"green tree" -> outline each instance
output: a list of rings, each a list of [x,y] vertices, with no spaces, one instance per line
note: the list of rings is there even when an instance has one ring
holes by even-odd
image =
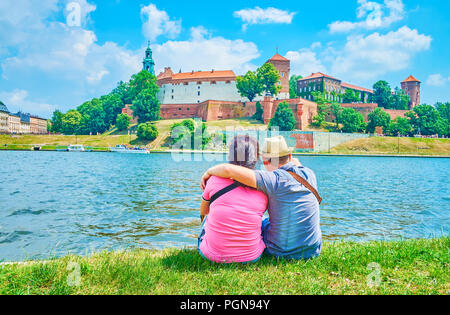
[[[450,102],[445,102],[447,103],[437,103],[435,106],[437,109],[443,121],[444,125],[444,134],[448,137],[450,137]]]
[[[316,91],[318,92],[313,92],[311,93],[315,102],[318,104],[318,111],[317,115],[314,116],[312,120],[313,120],[312,125],[318,127],[322,127],[325,122],[326,117],[330,109],[330,105],[328,99],[327,101],[327,96],[326,92],[322,92]]]
[[[375,131],[376,127],[383,127],[383,131],[386,132],[388,129],[390,121],[390,115],[380,108],[376,108],[373,112],[368,115],[368,118],[369,122],[367,126],[367,132],[372,133],[376,132]]]
[[[108,129],[111,126],[116,124],[116,120],[122,109],[123,109],[125,104],[123,102],[119,94],[111,93],[100,98],[105,114],[105,124]]]
[[[264,112],[262,107],[259,101],[257,102],[256,103],[256,111],[254,115],[252,117],[253,119],[264,122],[263,115]]]
[[[390,102],[388,107],[384,107],[387,109],[408,110],[409,108],[410,97],[402,90],[397,87],[396,86],[394,94],[392,94],[390,98]]]
[[[50,123],[50,128],[51,129],[47,130],[53,133],[61,133],[63,130],[63,122],[62,120],[64,115],[61,111],[57,110],[56,109],[53,113]]]
[[[101,100],[97,98],[95,98],[90,101],[84,103],[77,108],[78,112],[81,112],[82,118],[78,132],[82,134],[93,134],[102,133],[106,131],[108,127],[105,122],[106,115],[103,109],[103,106]]]
[[[158,94],[159,88],[156,84],[157,78],[149,72],[144,70],[134,75],[133,75],[129,83],[129,93],[128,97],[132,100],[133,103],[140,93],[144,91],[149,91],[147,92],[156,96],[157,92]]]
[[[424,104],[414,107],[413,111],[406,113],[406,116],[410,119],[413,129],[416,134],[429,135],[436,135],[434,134],[444,135],[446,132],[446,120],[442,118],[438,110],[434,106]]]
[[[407,136],[411,134],[412,128],[409,119],[408,119],[404,117],[397,117],[397,118],[389,123],[389,126],[386,133],[391,136],[399,136],[397,135]]]
[[[352,108],[344,108],[340,116],[340,120],[343,127],[342,126],[342,131],[346,133],[350,133],[363,132],[366,126],[365,122],[364,121],[364,117],[361,113],[356,111]]]
[[[264,65],[257,69],[257,77],[262,86],[263,92],[269,93],[273,96],[277,95],[282,88],[279,84],[280,79],[280,75],[279,71],[275,68],[273,64],[269,63],[264,64]]]
[[[302,77],[301,75],[291,75],[289,82],[289,90],[290,98],[292,99],[300,97],[300,96],[298,93],[298,88],[297,81],[303,78]]]
[[[129,127],[131,118],[128,115],[124,114],[119,114],[116,119],[116,126],[119,131],[127,130]]]
[[[263,87],[259,79],[255,73],[251,71],[249,71],[243,76],[238,76],[236,79],[236,85],[239,92],[242,97],[247,97],[251,103],[253,101],[255,97],[261,95],[263,91]]]
[[[212,139],[207,130],[207,127],[205,123],[196,124],[192,119],[187,119],[179,123],[174,123],[171,127],[171,137],[173,140],[173,144],[176,144],[178,148],[183,149],[193,149],[200,150],[205,148],[209,143]]]
[[[350,89],[346,89],[344,94],[342,96],[344,104],[345,103],[351,103],[360,102],[361,100],[360,96],[355,91]]]
[[[148,122],[144,123],[142,123],[138,125],[137,131],[137,135],[138,139],[143,140],[151,141],[155,140],[158,136],[159,133],[156,126],[152,123]]]
[[[270,121],[269,125],[269,129],[272,129],[274,127],[278,127],[280,131],[291,131],[295,129],[297,122],[293,113],[287,102],[283,102],[279,104],[274,116]]]
[[[121,99],[123,104],[132,104],[133,98],[132,100],[132,96],[130,92],[131,89],[129,83],[126,83],[122,81],[120,81],[117,86],[112,92],[111,94],[118,94]]]
[[[335,124],[336,122],[335,130],[339,130],[339,126],[342,113],[343,109],[341,105],[339,103],[333,102],[330,107],[330,112],[335,118]]]
[[[133,107],[132,105],[133,112],[133,116],[138,118],[138,122],[141,123],[159,120],[160,116],[160,104],[157,98],[156,94],[155,89],[145,89],[140,92],[137,96],[133,102]]]
[[[62,131],[64,134],[69,135],[78,134],[78,132],[82,118],[82,115],[76,110],[69,110],[62,118]]]
[[[390,108],[391,94],[391,88],[388,82],[384,81],[377,81],[373,86],[374,92],[373,99],[378,105],[379,106],[385,108]]]

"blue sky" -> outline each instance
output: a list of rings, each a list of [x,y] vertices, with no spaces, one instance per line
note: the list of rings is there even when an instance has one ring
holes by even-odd
[[[68,0],[1,0],[0,5],[0,98],[12,111],[21,110],[49,117],[54,109],[69,110],[94,97],[98,97],[112,90],[120,80],[128,80],[131,75],[141,69],[141,64],[147,40],[151,40],[157,72],[170,65],[174,71],[233,69],[238,74],[255,69],[273,55],[278,47],[279,53],[291,59],[292,73],[306,76],[318,70],[351,83],[370,88],[379,78],[388,81],[393,88],[411,74],[422,81],[422,102],[433,104],[438,101],[450,101],[450,64],[449,60],[450,2],[438,0],[322,0],[319,8],[317,1],[198,1]]]

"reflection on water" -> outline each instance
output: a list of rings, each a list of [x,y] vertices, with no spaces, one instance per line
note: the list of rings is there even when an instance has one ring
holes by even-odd
[[[0,260],[21,260],[29,258],[47,258],[51,255],[63,255],[69,253],[83,254],[93,251],[135,247],[152,248],[194,246],[200,222],[198,209],[201,197],[199,178],[206,169],[217,162],[174,162],[169,154],[130,155],[91,153],[27,152],[0,152],[0,244]],[[448,235],[450,210],[449,159],[330,157],[302,157],[301,161],[316,171],[324,201],[321,215],[324,238],[331,240],[347,239],[358,240],[412,238]]]

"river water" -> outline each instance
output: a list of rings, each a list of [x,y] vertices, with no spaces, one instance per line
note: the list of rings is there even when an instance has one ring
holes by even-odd
[[[137,247],[154,248],[195,246],[199,226],[199,205],[201,198],[199,183],[200,176],[207,168],[217,163],[188,155],[184,155],[184,161],[175,161],[171,154],[127,155],[108,153],[20,152],[1,151],[0,156],[0,261],[13,261],[29,259],[41,259],[68,254],[86,254],[96,251]],[[320,192],[324,200],[321,209],[321,219],[324,238],[328,240],[387,240],[411,238],[427,238],[449,234],[450,212],[450,159],[440,158],[316,157],[300,157],[301,162],[316,171]]]

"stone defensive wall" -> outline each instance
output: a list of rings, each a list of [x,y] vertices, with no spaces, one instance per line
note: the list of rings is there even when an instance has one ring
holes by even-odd
[[[374,103],[356,103],[352,104],[348,103],[345,103],[340,105],[344,108],[352,108],[359,112],[363,114],[365,121],[368,122],[368,115],[375,110],[378,106],[378,104]],[[382,107],[380,107],[381,109],[389,114],[392,120],[396,119],[398,117],[405,117],[405,114],[409,111],[407,110],[400,110],[386,109]],[[331,115],[329,115],[329,119],[333,120],[335,118]]]
[[[256,102],[237,102],[227,101],[209,100],[204,102],[196,104],[165,104],[161,105],[161,117],[164,119],[173,119],[200,118],[204,121],[214,121],[218,120],[239,118],[246,117],[250,117],[254,115],[256,111]],[[266,125],[274,115],[280,103],[284,101],[288,103],[297,121],[297,129],[302,130],[308,126],[312,121],[313,117],[317,114],[317,104],[313,102],[300,98],[296,99],[290,99],[276,100],[270,97],[266,97],[260,103],[264,111],[264,121]]]
[[[226,132],[227,142],[231,141],[234,136],[238,134],[247,134],[256,138],[260,144],[261,148],[266,138],[280,135],[284,137],[290,147],[294,148],[294,152],[300,153],[305,152],[327,152],[339,145],[351,141],[364,138],[368,138],[372,135],[366,134],[353,134],[337,133],[315,132],[294,131],[290,132],[274,132],[257,130],[249,131],[232,131]]]

